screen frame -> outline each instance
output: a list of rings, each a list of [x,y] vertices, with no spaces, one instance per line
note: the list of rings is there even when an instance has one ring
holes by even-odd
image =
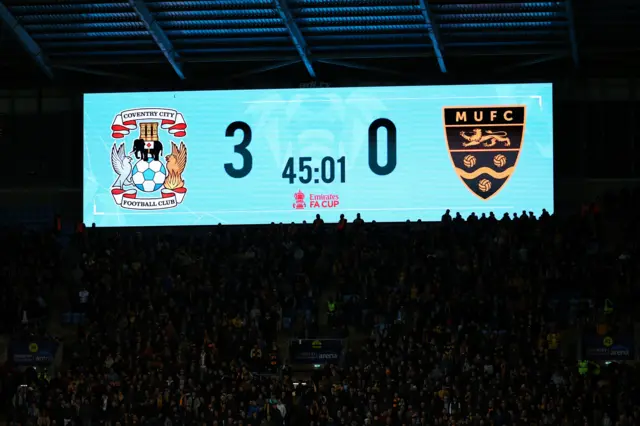
[[[210,89],[173,89],[157,90],[153,89],[143,90],[103,91],[83,91],[82,96],[82,127],[83,131],[82,148],[83,152],[82,159],[82,167],[81,208],[80,216],[83,222],[86,220],[84,213],[85,198],[84,183],[86,179],[85,172],[85,157],[84,153],[85,147],[84,133],[85,125],[85,107],[87,97],[102,95],[122,95],[146,93],[153,94],[182,93],[186,92],[193,93],[257,92],[271,91],[276,92],[312,91],[320,89],[327,90],[333,89],[338,90],[358,89],[362,90],[386,88],[407,88],[418,87],[422,88],[437,87],[463,88],[484,87],[489,86],[502,87],[518,85],[537,86],[548,86],[551,90],[552,117],[550,125],[551,129],[553,154],[552,161],[552,189],[551,214],[555,213],[557,203],[556,198],[557,183],[556,178],[557,174],[555,152],[555,129],[554,124],[556,112],[555,104],[556,94],[556,85],[551,81],[526,81],[518,80],[512,82],[486,83],[472,83],[452,84],[448,83],[436,84],[409,84],[401,85],[391,84],[387,85],[383,84],[373,85],[369,84],[361,85],[344,85],[334,86],[330,84],[313,86],[275,88],[271,87],[263,88],[221,89],[216,88]],[[236,226],[251,227],[268,225],[266,224],[257,224],[219,223],[217,224],[192,224],[170,225],[154,225],[144,226],[145,229],[154,229],[194,227]],[[140,226],[134,225],[117,226],[101,225],[95,228],[135,228]],[[401,224],[407,222],[382,222],[376,221],[376,223],[387,225]],[[269,224],[291,224],[280,222],[272,222]],[[296,225],[302,225],[302,222],[295,222]],[[434,222],[422,220],[423,223]]]

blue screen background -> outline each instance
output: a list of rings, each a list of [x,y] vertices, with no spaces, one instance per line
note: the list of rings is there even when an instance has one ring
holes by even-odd
[[[465,215],[492,211],[497,215],[507,212],[553,210],[553,118],[551,84],[510,84],[504,85],[432,86],[225,91],[87,94],[84,99],[84,165],[83,214],[85,223],[100,226],[153,226],[231,224],[256,224],[311,221],[318,212],[328,222],[336,221],[341,213],[351,221],[359,211],[366,221],[391,222],[421,219],[425,221],[440,220],[445,208]],[[138,132],[134,131],[124,139],[116,140],[111,137],[111,125],[115,116],[125,110],[145,107],[170,108],[183,114],[188,127],[185,138],[175,138],[161,130],[159,137],[168,155],[170,141],[184,141],[189,153],[183,177],[188,191],[183,202],[174,208],[148,211],[124,209],[115,203],[110,191],[116,176],[109,160],[113,144],[124,141],[129,152]],[[516,170],[499,194],[485,202],[473,195],[454,172],[444,135],[443,107],[460,106],[527,105],[523,146]],[[292,184],[281,176],[287,158],[301,156],[313,157],[312,167],[319,167],[323,156],[346,157],[346,183]],[[392,120],[397,128],[397,167],[390,175],[376,176],[368,167],[368,128],[372,121],[382,117]],[[252,127],[253,138],[249,148],[253,156],[253,170],[243,179],[232,179],[224,170],[225,162],[241,167],[242,159],[232,148],[243,139],[240,130],[233,137],[225,137],[226,126],[239,119]],[[306,194],[337,194],[340,205],[332,209],[293,209],[294,195],[299,189]],[[378,164],[386,164],[385,131],[379,131]]]

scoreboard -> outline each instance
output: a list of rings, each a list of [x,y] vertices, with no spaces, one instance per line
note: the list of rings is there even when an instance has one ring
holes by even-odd
[[[146,226],[240,224],[312,221],[316,214],[331,222],[343,214],[349,219],[360,213],[366,221],[390,222],[412,220],[439,220],[445,209],[466,214],[495,213],[553,210],[552,84],[509,84],[503,85],[427,86],[264,90],[86,94],[84,98],[84,166],[83,213],[85,223],[101,226]]]

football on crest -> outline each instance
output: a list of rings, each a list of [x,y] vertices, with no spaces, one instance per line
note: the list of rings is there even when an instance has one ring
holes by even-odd
[[[468,154],[470,155],[466,155],[463,160],[463,165],[464,163],[465,167],[470,168],[474,167],[476,164],[476,157],[472,155]]]
[[[506,157],[502,154],[499,154],[495,156],[493,161],[495,166],[501,168],[505,166],[507,162],[507,161]]]
[[[478,184],[480,191],[485,192],[486,192],[490,191],[492,186],[490,181],[487,179],[481,179]]]
[[[132,179],[135,186],[138,189],[145,192],[154,192],[162,188],[167,174],[165,166],[162,162],[151,159],[138,161],[134,166],[132,172]]]

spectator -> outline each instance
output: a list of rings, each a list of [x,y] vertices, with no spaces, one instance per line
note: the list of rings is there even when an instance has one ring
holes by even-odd
[[[389,226],[363,222],[359,214],[351,227],[340,217],[338,245],[332,231],[318,232],[323,220],[318,215],[313,227],[276,225],[262,228],[216,228],[204,235],[150,233],[146,235],[90,229],[71,245],[82,260],[68,275],[70,292],[87,316],[78,330],[78,342],[65,349],[68,366],[50,377],[20,375],[11,391],[10,418],[21,423],[55,424],[281,424],[430,425],[461,424],[558,424],[631,425],[640,423],[636,384],[638,372],[630,365],[579,360],[566,330],[629,330],[637,318],[635,286],[638,226],[622,203],[611,203],[564,221],[543,212],[539,221],[527,211],[499,221],[489,212],[465,221],[447,210],[440,224],[411,223]],[[42,234],[8,240],[17,247],[2,273],[30,291],[10,286],[7,293],[23,305],[39,297],[48,305],[50,290],[62,261],[53,242]],[[279,356],[279,337],[287,332],[296,337],[315,338],[323,329],[317,310],[326,309],[335,327],[351,342],[343,363],[316,368],[308,381]],[[5,296],[3,302],[13,326],[19,325],[19,306]],[[323,307],[318,296],[333,282],[337,288]],[[32,253],[27,268],[21,266],[26,252]]]

